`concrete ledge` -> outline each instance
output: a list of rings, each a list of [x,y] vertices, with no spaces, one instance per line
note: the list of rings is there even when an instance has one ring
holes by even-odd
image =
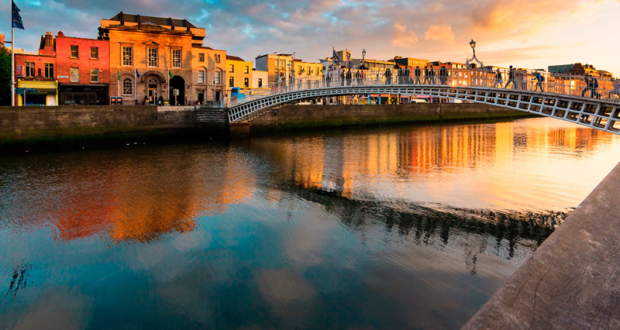
[[[534,254],[491,298],[462,329],[620,329],[620,163],[586,199],[540,247]]]

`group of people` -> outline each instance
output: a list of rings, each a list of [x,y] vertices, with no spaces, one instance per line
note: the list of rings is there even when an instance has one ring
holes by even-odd
[[[425,67],[423,71],[418,65],[413,71],[413,75],[408,67],[404,68],[400,67],[396,70],[396,78],[395,82],[399,84],[422,84],[422,74],[424,71],[424,77],[423,84],[429,84],[433,85],[437,83],[436,76],[437,76],[436,69]],[[442,66],[439,70],[438,74],[440,85],[447,85],[449,75],[446,67]],[[393,70],[388,67],[382,76],[386,78],[385,83],[388,85],[392,84]]]

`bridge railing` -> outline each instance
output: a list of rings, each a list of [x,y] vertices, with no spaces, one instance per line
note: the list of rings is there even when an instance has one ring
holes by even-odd
[[[225,100],[225,105],[231,107],[273,95],[313,89],[358,86],[392,86],[397,85],[420,86],[473,87],[498,88],[510,90],[519,90],[585,97],[620,102],[620,88],[609,78],[602,78],[596,77],[596,83],[589,77],[570,75],[551,74],[547,72],[539,72],[544,79],[540,82],[536,77],[536,71],[524,70],[516,70],[512,76],[507,71],[493,71],[482,69],[422,68],[418,73],[415,69],[365,70],[335,70],[326,72],[321,76],[305,76],[270,85],[265,89],[251,91],[241,99],[233,100],[229,98]]]

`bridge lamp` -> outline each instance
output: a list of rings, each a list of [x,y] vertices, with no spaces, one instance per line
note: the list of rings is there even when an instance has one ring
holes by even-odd
[[[477,59],[475,52],[476,42],[472,39],[469,44],[472,49],[473,54],[473,58],[471,59],[467,59],[466,62],[467,67],[470,68],[470,63],[475,61],[475,62],[479,64],[481,69],[484,66],[482,62]]]

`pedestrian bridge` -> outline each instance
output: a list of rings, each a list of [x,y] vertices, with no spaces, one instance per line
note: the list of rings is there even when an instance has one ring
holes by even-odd
[[[607,84],[601,83],[602,87],[596,89],[586,86],[580,86],[581,79],[573,76],[568,80],[549,76],[544,82],[538,84],[527,77],[511,84],[513,89],[502,88],[506,81],[498,81],[493,73],[489,78],[487,72],[480,70],[466,70],[466,75],[460,74],[467,79],[459,79],[457,74],[451,70],[450,77],[441,77],[437,79],[428,79],[427,84],[413,84],[414,77],[403,77],[395,76],[393,80],[384,78],[378,74],[368,74],[358,79],[323,79],[319,77],[299,79],[293,83],[276,85],[238,100],[227,100],[229,122],[246,121],[272,107],[288,103],[339,96],[354,95],[392,94],[425,96],[434,99],[454,100],[493,105],[559,119],[620,135],[620,102],[614,94],[611,82]]]

